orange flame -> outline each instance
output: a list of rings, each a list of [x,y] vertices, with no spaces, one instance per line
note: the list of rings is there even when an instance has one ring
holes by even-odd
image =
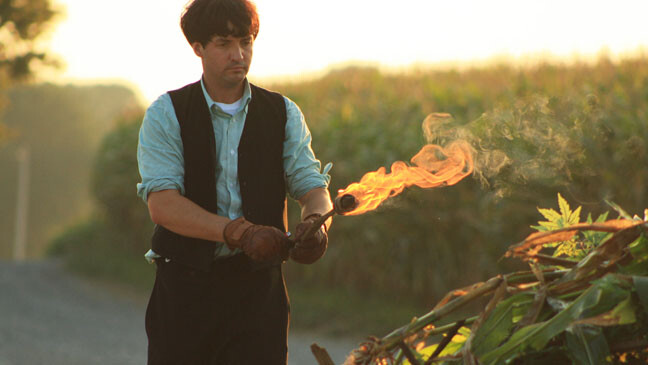
[[[390,173],[386,173],[386,169],[382,167],[375,171],[365,174],[358,183],[353,183],[346,188],[339,191],[338,195],[350,194],[354,196],[358,202],[358,208],[344,215],[359,215],[375,209],[386,199],[399,194],[407,187],[414,185],[424,188],[428,188],[453,185],[472,173],[473,169],[473,159],[470,146],[467,142],[460,140],[452,143],[445,148],[437,145],[429,144],[423,147],[410,161],[416,166],[410,166],[401,160],[392,164]]]

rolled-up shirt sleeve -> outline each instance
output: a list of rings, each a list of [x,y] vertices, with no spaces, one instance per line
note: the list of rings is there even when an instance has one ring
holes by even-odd
[[[293,199],[299,199],[309,191],[315,188],[327,188],[330,181],[330,175],[327,174],[332,165],[330,163],[326,165],[323,171],[321,171],[321,163],[315,157],[311,147],[311,135],[304,118],[303,114],[297,105],[291,100],[284,96],[286,107],[287,116],[286,131],[286,135],[284,143],[284,153],[283,157],[288,193]]]
[[[184,196],[184,167],[183,148],[179,125],[169,95],[164,93],[147,109],[140,129],[137,153],[139,171],[141,178],[141,182],[137,184],[137,195],[146,202],[148,195],[152,192],[171,189],[176,189]]]

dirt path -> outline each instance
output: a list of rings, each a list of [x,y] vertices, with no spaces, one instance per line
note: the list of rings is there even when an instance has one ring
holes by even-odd
[[[146,336],[144,330],[144,306],[141,299],[130,297],[74,276],[63,270],[60,264],[55,261],[38,261],[18,263],[0,260],[0,365],[7,365],[95,365],[146,364]],[[289,340],[289,365],[317,364],[309,349],[314,341],[328,350],[336,364],[341,363],[358,342],[343,338],[333,339],[306,332],[292,331]]]

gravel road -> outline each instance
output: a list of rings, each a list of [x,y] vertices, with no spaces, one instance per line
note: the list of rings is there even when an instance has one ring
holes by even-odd
[[[147,342],[143,324],[145,308],[143,300],[72,275],[64,270],[58,261],[30,261],[18,263],[0,260],[0,365],[95,365],[113,365],[145,364]],[[328,338],[312,333],[292,331],[289,340],[289,365],[317,364],[310,350],[310,345],[314,342],[326,348],[336,364],[341,364],[358,341],[342,338]]]

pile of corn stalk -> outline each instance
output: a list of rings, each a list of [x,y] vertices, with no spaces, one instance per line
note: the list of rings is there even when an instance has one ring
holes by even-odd
[[[371,337],[350,354],[344,364],[449,364],[560,363],[593,364],[648,360],[648,220],[635,217],[590,223],[581,223],[550,231],[534,233],[518,244],[510,246],[505,256],[519,258],[529,263],[531,270],[496,276],[484,282],[450,292],[428,313],[382,338]],[[543,253],[560,242],[575,241],[597,232],[603,232],[605,238],[579,261]],[[458,309],[475,302],[488,303],[480,313],[448,324],[447,317],[451,314],[456,317]],[[324,350],[314,345],[312,350],[320,365],[332,363]],[[443,318],[447,324],[441,325]]]

